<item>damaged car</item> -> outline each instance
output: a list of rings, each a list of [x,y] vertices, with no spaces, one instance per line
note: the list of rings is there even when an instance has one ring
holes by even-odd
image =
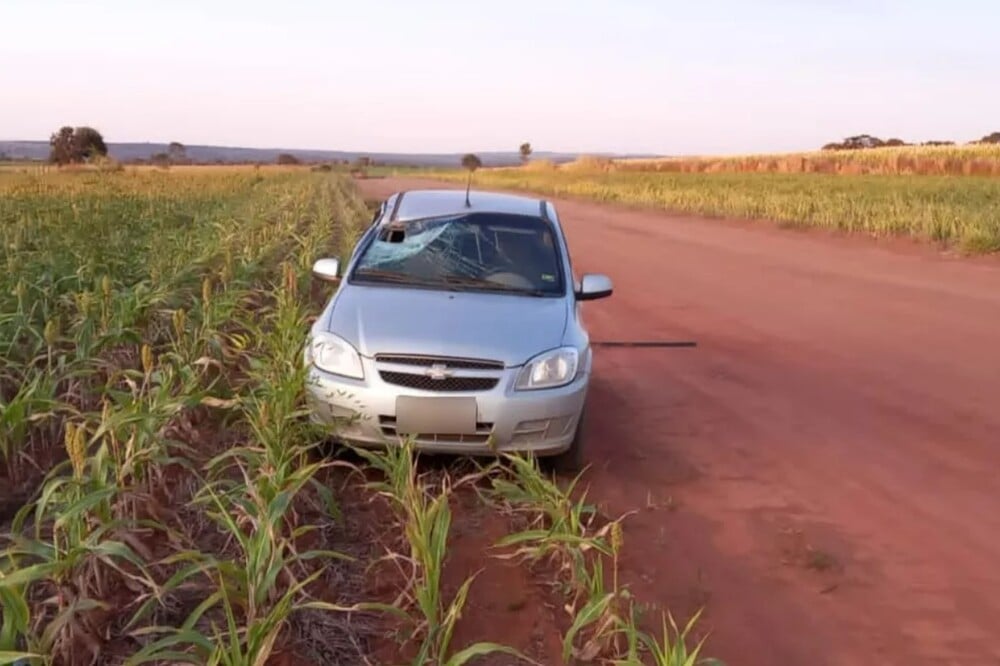
[[[456,190],[421,190],[396,193],[384,201],[347,261],[327,257],[314,263],[313,276],[336,284],[335,291],[309,332],[304,359],[308,369],[307,391],[313,420],[330,425],[337,438],[357,447],[382,447],[406,437],[421,451],[475,455],[520,451],[550,458],[559,469],[574,470],[582,464],[585,408],[592,369],[592,350],[581,314],[581,302],[611,296],[612,280],[601,274],[585,274],[576,280],[564,231],[553,203],[527,196]]]

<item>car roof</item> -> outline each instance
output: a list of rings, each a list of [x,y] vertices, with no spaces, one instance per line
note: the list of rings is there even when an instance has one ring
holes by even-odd
[[[391,211],[389,220],[402,222],[419,219],[474,212],[483,212],[522,215],[551,219],[551,213],[547,202],[541,199],[525,196],[473,190],[469,192],[469,205],[466,205],[466,194],[465,190],[425,189],[423,190],[412,190],[396,193],[387,202],[387,208]]]

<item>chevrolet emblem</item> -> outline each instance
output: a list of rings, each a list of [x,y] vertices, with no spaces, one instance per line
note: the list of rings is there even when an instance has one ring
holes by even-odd
[[[443,380],[449,377],[453,374],[451,370],[449,370],[447,366],[443,364],[433,364],[426,370],[424,374],[431,379],[438,381]]]

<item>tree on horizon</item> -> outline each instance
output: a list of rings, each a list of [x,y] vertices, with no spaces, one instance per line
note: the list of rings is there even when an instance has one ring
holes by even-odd
[[[50,152],[49,161],[60,165],[86,162],[98,156],[104,156],[108,155],[108,149],[102,135],[94,128],[87,126],[76,127],[64,126],[50,137]]]
[[[470,171],[470,173],[473,172],[482,166],[482,161],[476,154],[468,153],[462,157],[461,162],[462,167]]]
[[[171,162],[171,163],[178,164],[183,163],[187,161],[186,148],[182,143],[175,141],[169,142],[167,153]]]
[[[525,142],[520,145],[519,150],[520,155],[522,163],[527,163],[532,153],[532,148],[530,142]]]

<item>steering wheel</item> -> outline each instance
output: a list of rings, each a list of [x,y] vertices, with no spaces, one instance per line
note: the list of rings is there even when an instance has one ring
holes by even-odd
[[[520,274],[508,271],[498,271],[485,276],[482,278],[488,281],[510,287],[522,289],[534,289],[535,285],[528,279]]]

